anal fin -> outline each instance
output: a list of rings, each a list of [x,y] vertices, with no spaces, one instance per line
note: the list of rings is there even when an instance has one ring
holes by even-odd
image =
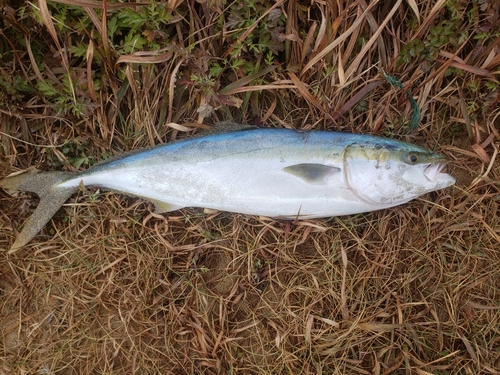
[[[155,207],[155,213],[161,213],[173,211],[183,208],[184,208],[184,206],[171,203],[152,199],[148,198],[145,198],[153,203]]]

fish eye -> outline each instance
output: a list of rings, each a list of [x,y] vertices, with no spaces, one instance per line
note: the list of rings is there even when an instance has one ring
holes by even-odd
[[[407,153],[406,158],[406,162],[413,165],[419,162],[420,158],[418,154],[417,153],[413,153],[409,152],[411,153]]]

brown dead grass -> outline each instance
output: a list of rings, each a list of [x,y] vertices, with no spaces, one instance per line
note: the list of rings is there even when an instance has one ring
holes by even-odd
[[[61,144],[87,140],[84,153],[98,159],[110,154],[167,141],[199,123],[231,119],[280,127],[328,129],[383,134],[435,148],[451,160],[450,169],[458,185],[392,209],[355,216],[295,223],[224,213],[209,213],[188,209],[164,215],[153,214],[151,204],[110,193],[85,191],[72,198],[43,231],[26,248],[11,255],[0,254],[0,374],[152,373],[333,374],[500,374],[500,233],[499,92],[471,92],[467,82],[499,81],[500,62],[498,28],[496,38],[443,45],[439,58],[431,64],[414,62],[395,67],[400,50],[414,38],[422,38],[432,26],[445,19],[443,1],[343,2],[294,2],[262,3],[282,10],[288,18],[283,66],[251,78],[266,78],[259,92],[241,71],[220,80],[209,92],[174,82],[181,73],[200,71],[207,60],[227,55],[236,46],[231,38],[211,34],[211,27],[224,13],[221,1],[191,2],[167,1],[182,18],[170,29],[179,48],[167,51],[109,57],[107,85],[98,92],[89,91],[95,109],[79,119],[57,115],[34,95],[31,101],[1,109],[1,175],[31,167],[48,169],[53,159],[71,169]],[[15,198],[0,190],[0,248],[7,249],[37,201],[24,193]],[[397,77],[418,101],[423,116],[418,131],[405,132],[411,111],[405,93],[385,83],[381,69]],[[27,51],[18,51],[15,62],[0,67],[7,74],[21,65],[27,76],[47,74],[57,80],[70,65],[34,73]],[[54,54],[70,41],[49,26],[45,41]],[[100,46],[88,46],[89,63],[76,60],[83,76],[92,69],[91,61]],[[207,103],[220,108],[205,120],[196,110]],[[463,75],[445,76],[446,65],[463,70]],[[118,67],[128,79],[127,83],[111,72]],[[194,42],[197,46],[188,56],[183,48]],[[408,23],[418,15],[420,22],[413,30]],[[472,101],[482,109],[469,114]],[[102,23],[95,21],[94,32],[102,31]],[[45,12],[45,24],[53,22]],[[483,22],[484,12],[474,21]],[[3,18],[7,27],[13,19]]]

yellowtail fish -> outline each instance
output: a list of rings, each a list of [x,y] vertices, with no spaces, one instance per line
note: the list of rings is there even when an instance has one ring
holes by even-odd
[[[0,180],[0,187],[12,190],[30,191],[40,195],[40,203],[12,246],[14,250],[26,245],[44,226],[69,197],[76,192],[81,185],[98,187],[152,201],[158,213],[176,210],[185,207],[197,207],[284,219],[306,219],[354,214],[387,208],[405,203],[423,194],[454,185],[455,179],[442,171],[446,161],[442,156],[424,148],[407,143],[375,136],[332,132],[261,128],[198,137],[123,155],[101,163],[79,173],[56,172],[25,173]]]

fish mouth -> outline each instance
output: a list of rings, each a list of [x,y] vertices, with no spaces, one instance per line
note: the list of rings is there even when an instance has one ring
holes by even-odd
[[[443,171],[448,162],[445,161],[441,161],[431,164],[425,168],[424,173],[424,175],[428,181],[432,181],[432,182],[440,180],[449,180],[449,181],[454,183],[455,179],[447,173],[443,173]]]

